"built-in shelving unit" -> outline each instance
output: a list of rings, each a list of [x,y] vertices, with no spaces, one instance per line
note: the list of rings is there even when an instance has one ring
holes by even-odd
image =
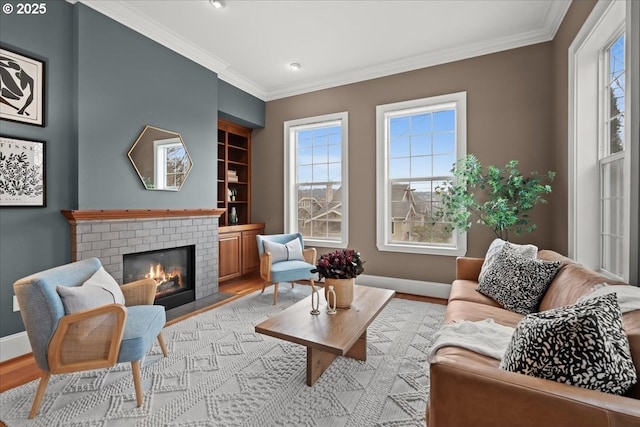
[[[259,270],[259,262],[256,235],[264,233],[264,224],[251,224],[251,129],[220,119],[218,123],[218,165],[217,188],[218,197],[217,207],[225,212],[220,216],[219,239],[219,282],[255,273]],[[230,221],[230,213],[235,208],[238,223],[234,224]]]
[[[226,212],[220,217],[220,226],[250,224],[251,202],[251,129],[220,119],[218,123],[218,172],[217,181],[218,207]],[[238,223],[234,224],[230,221],[230,212],[235,208]]]

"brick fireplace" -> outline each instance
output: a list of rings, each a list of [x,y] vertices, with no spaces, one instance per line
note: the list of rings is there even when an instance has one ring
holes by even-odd
[[[71,257],[73,261],[96,257],[100,259],[104,267],[121,285],[124,281],[123,259],[125,255],[194,245],[195,251],[195,301],[210,295],[218,291],[218,228],[219,216],[225,211],[217,209],[186,209],[184,210],[66,210],[61,213],[69,220],[71,227]]]

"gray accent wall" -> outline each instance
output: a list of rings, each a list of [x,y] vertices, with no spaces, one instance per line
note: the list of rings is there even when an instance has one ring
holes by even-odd
[[[46,127],[39,127],[0,121],[0,135],[47,141],[47,208],[0,208],[0,338],[25,330],[19,313],[12,310],[13,282],[32,273],[69,262],[71,258],[70,226],[59,210],[69,209],[165,209],[212,208],[216,207],[217,121],[220,107],[224,104],[227,117],[239,123],[258,127],[264,125],[264,102],[228,84],[224,84],[224,97],[220,94],[217,74],[79,3],[72,5],[64,1],[49,1],[45,15],[35,16],[0,14],[0,44],[46,60]],[[147,191],[127,158],[127,153],[146,124],[181,133],[195,165],[180,192]]]
[[[61,209],[74,208],[77,204],[77,148],[73,127],[73,21],[72,6],[65,1],[47,2],[47,13],[43,15],[13,15],[0,14],[0,44],[46,61],[45,112],[46,127],[39,127],[0,120],[0,135],[46,141],[46,196],[47,206],[43,208],[0,208],[0,335],[5,336],[24,330],[19,312],[13,312],[13,283],[16,279],[41,270],[68,262],[70,258],[70,236],[68,222],[60,213]]]
[[[78,203],[78,209],[160,208],[212,208],[216,207],[218,79],[216,74],[153,41],[79,3],[78,14]],[[127,153],[146,124],[180,133],[193,161],[193,167],[180,192],[146,190],[127,157]]]

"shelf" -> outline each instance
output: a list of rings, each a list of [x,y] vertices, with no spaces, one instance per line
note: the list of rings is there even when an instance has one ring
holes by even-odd
[[[232,207],[235,208],[239,224],[251,224],[251,129],[220,119],[218,123],[218,180],[218,196],[226,199],[218,201],[219,207],[224,208],[226,213],[220,219],[220,227],[229,226],[229,213]],[[229,181],[228,176],[229,171],[234,171],[239,181]],[[227,199],[227,194],[231,191],[236,194],[237,201],[231,201]]]

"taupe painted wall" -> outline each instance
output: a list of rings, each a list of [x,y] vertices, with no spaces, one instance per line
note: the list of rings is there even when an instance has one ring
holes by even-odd
[[[377,105],[461,91],[467,91],[468,152],[476,155],[483,163],[503,166],[509,159],[519,159],[522,172],[534,170],[544,172],[559,167],[553,156],[555,151],[553,75],[553,43],[549,42],[466,60],[268,102],[266,106],[266,125],[264,129],[254,131],[252,145],[253,222],[266,222],[266,233],[283,232],[283,121],[343,111],[349,112],[349,191],[350,225],[349,247],[361,250],[365,259],[366,274],[448,283],[455,277],[455,259],[451,257],[405,254],[377,251],[376,244],[375,174],[375,114]],[[551,214],[561,209],[553,205],[541,205],[534,210],[532,215],[539,229],[527,236],[513,238],[515,242],[530,242],[545,248],[554,246],[556,228]],[[483,256],[494,234],[477,224],[468,235],[468,256]],[[565,201],[554,200],[554,204],[566,205]]]
[[[580,29],[597,2],[593,0],[573,1],[552,43],[553,85],[554,90],[553,111],[553,132],[552,136],[554,143],[552,151],[555,163],[553,167],[558,172],[555,180],[554,193],[549,200],[553,210],[553,215],[557,220],[552,223],[552,244],[555,250],[567,255],[568,245],[568,178],[567,174],[568,158],[568,49]]]

